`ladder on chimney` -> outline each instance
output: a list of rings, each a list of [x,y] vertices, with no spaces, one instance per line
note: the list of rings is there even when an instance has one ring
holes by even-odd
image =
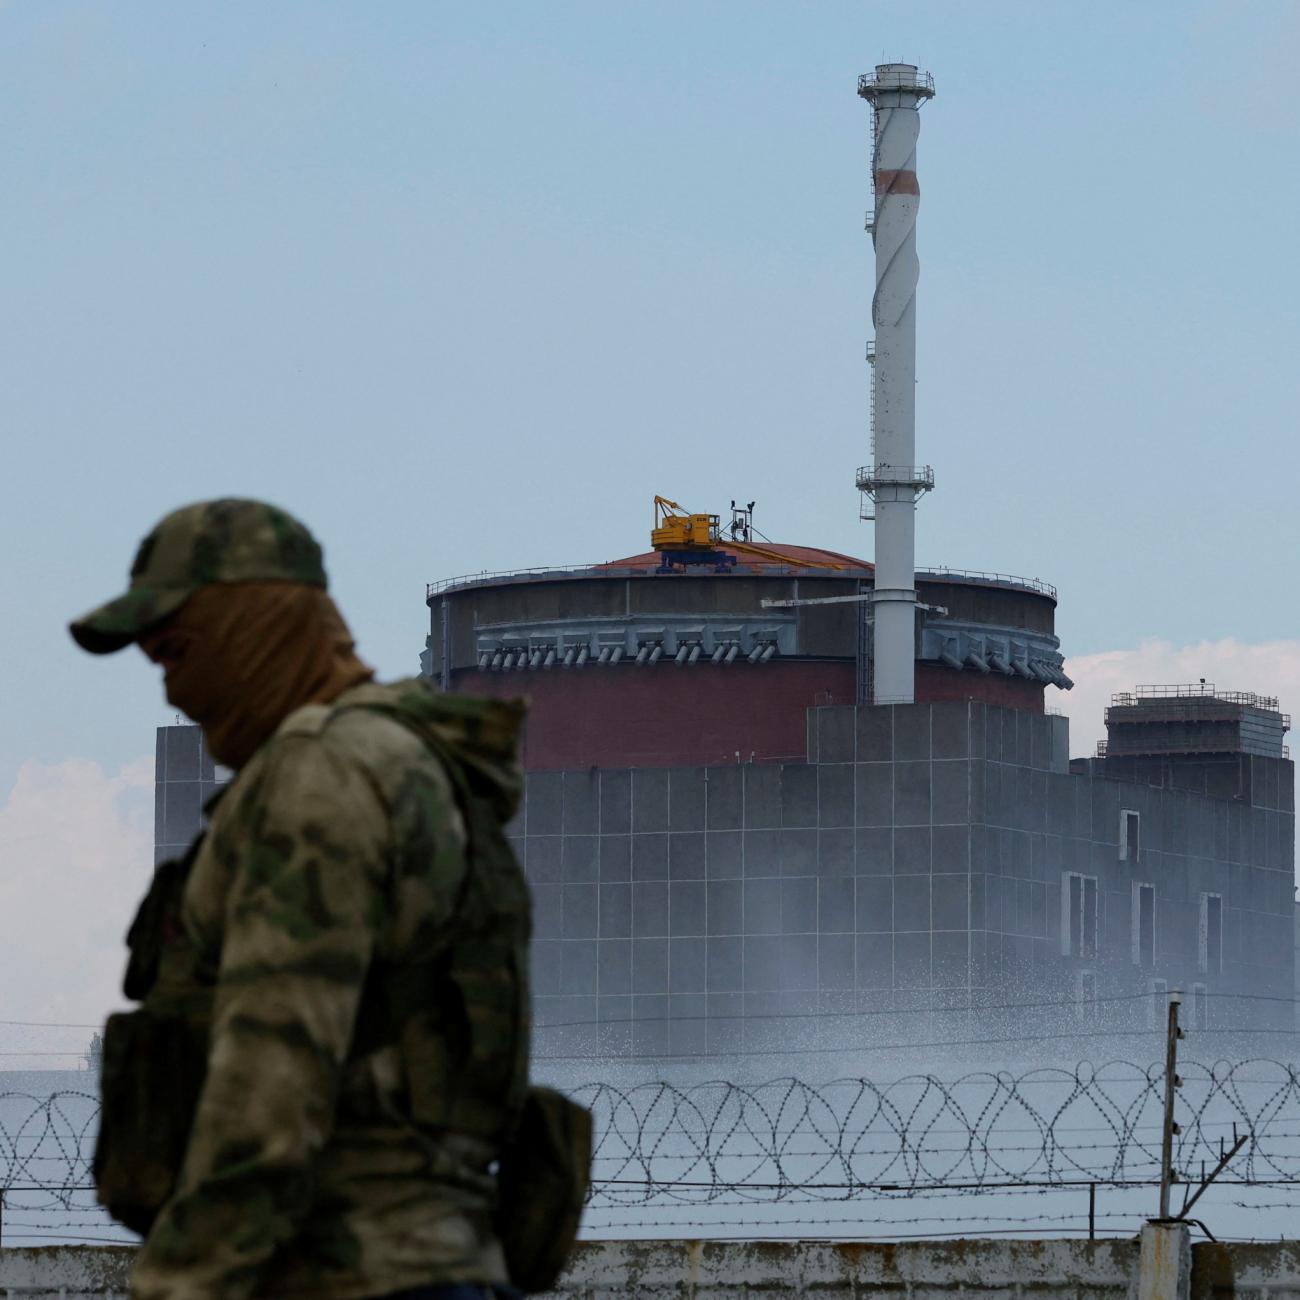
[[[856,665],[856,704],[861,705],[870,704],[873,696],[872,641],[874,622],[872,618],[872,603],[869,599],[858,602],[858,627]],[[858,595],[870,593],[874,587],[865,580],[859,579],[858,584]]]
[[[869,381],[869,414],[870,448],[872,461],[874,465],[876,457],[876,401],[875,378],[876,345],[874,339],[868,342],[866,352],[866,359],[870,366]]]

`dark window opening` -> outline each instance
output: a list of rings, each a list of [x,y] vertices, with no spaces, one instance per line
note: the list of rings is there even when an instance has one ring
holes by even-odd
[[[1167,980],[1152,980],[1148,1024],[1151,1029],[1164,1029],[1167,1023],[1168,1009],[1168,989]]]
[[[1140,860],[1140,815],[1137,811],[1125,810],[1121,812],[1119,856],[1120,860],[1136,863]]]
[[[1099,1008],[1096,972],[1091,970],[1079,971],[1077,986],[1077,1000],[1082,1018],[1089,1023],[1095,1022]]]
[[[1222,900],[1219,895],[1203,895],[1201,949],[1200,970],[1207,972],[1219,972],[1222,968]]]
[[[1154,933],[1154,915],[1155,909],[1154,886],[1145,884],[1136,886],[1134,902],[1134,919],[1133,958],[1136,964],[1143,968],[1153,967],[1155,960]]]
[[[1098,887],[1097,879],[1069,873],[1067,880],[1065,931],[1066,954],[1090,959],[1096,955]]]
[[[1195,983],[1192,987],[1192,1024],[1195,1029],[1204,1030],[1208,1028],[1208,1001],[1206,985]]]

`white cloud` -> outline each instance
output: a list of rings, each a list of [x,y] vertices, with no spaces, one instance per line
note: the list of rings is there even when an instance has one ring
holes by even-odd
[[[151,873],[153,759],[144,756],[111,775],[90,759],[72,759],[52,765],[30,760],[24,764],[0,812],[0,916],[3,920],[3,942],[0,946],[0,1019],[66,1022],[91,1025],[100,1022],[108,1009],[121,1004],[120,985],[125,956],[124,935]],[[82,1050],[90,1038],[90,1030],[29,1028],[0,1024],[0,1068],[67,1068],[77,1063],[67,1058],[16,1057],[4,1053]]]
[[[1247,691],[1278,697],[1283,711],[1300,704],[1300,640],[1280,640],[1247,645],[1232,638],[1183,646],[1152,638],[1131,649],[1113,650],[1070,659],[1065,668],[1076,684],[1072,692],[1058,693],[1053,703],[1069,716],[1071,723],[1071,756],[1091,755],[1098,740],[1105,737],[1104,710],[1113,693],[1133,689],[1137,684],[1194,683],[1203,677],[1222,690]]]

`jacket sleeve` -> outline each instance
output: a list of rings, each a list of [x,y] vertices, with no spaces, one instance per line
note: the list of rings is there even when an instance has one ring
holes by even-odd
[[[350,1047],[363,981],[383,916],[390,826],[383,804],[360,767],[317,736],[290,735],[275,739],[261,771],[213,845],[229,881],[206,1076],[177,1192],[163,1209],[137,1259],[131,1294],[141,1300],[237,1300],[253,1293],[275,1250],[294,1235],[311,1205],[314,1161],[332,1130],[340,1069]]]

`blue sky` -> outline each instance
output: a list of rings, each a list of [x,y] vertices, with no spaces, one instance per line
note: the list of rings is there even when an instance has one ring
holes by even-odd
[[[5,449],[0,643],[8,672],[0,720],[0,788],[9,789],[22,762],[90,759],[113,771],[152,748],[152,726],[170,719],[150,669],[133,654],[93,662],[70,646],[65,620],[120,588],[136,540],[169,507],[220,493],[267,496],[299,512],[323,538],[337,593],[365,651],[387,676],[414,670],[425,632],[424,582],[471,570],[607,559],[644,548],[656,491],[703,510],[757,498],[756,522],[771,537],[871,555],[852,482],[867,453],[865,341],[869,335],[868,110],[854,95],[855,76],[884,58],[919,61],[939,85],[922,123],[918,446],[940,485],[920,509],[920,561],[1041,576],[1060,586],[1063,650],[1075,656],[1162,642],[1288,642],[1297,636],[1289,567],[1297,546],[1299,114],[1291,80],[1300,49],[1300,7],[1272,0],[1243,3],[672,3],[101,4],[11,0],[0,6],[0,147],[4,160],[0,405]]]

